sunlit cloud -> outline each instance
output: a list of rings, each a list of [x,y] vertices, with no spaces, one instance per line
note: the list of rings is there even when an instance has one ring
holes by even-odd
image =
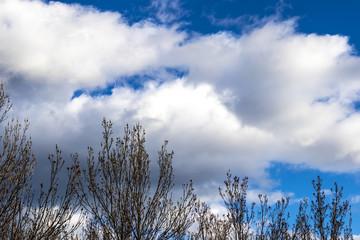
[[[103,12],[92,8],[53,2],[5,0],[0,2],[0,74],[5,79],[19,116],[29,118],[35,149],[45,156],[56,143],[69,152],[79,152],[85,154],[87,145],[97,145],[99,140],[91,136],[101,136],[100,122],[103,117],[114,120],[120,135],[123,124],[140,122],[148,132],[148,144],[153,158],[163,140],[167,139],[175,153],[174,163],[178,179],[193,178],[200,185],[205,186],[210,178],[219,183],[229,168],[238,175],[247,175],[262,187],[271,187],[272,181],[266,170],[273,161],[300,164],[325,171],[350,172],[360,169],[360,153],[359,141],[360,131],[360,116],[355,106],[359,100],[360,80],[360,63],[346,37],[337,35],[300,34],[296,29],[296,19],[282,20],[271,19],[245,33],[238,35],[228,32],[220,32],[213,34],[197,34],[192,37],[175,26],[158,25],[145,20],[130,25],[119,12]],[[153,1],[160,10],[170,8],[176,9],[181,6],[165,1]],[[146,76],[152,77],[138,79],[141,88],[134,87],[125,80],[132,76]],[[91,94],[98,88],[103,89],[112,86],[107,95]],[[179,69],[185,74],[171,73],[163,69]],[[74,97],[74,93],[80,89],[81,93]]]

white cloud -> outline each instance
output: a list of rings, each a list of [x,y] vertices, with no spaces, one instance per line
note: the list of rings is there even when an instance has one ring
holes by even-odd
[[[79,5],[68,5],[57,2],[46,4],[39,1],[19,1],[5,0],[0,2],[0,32],[0,65],[8,72],[25,75],[39,81],[43,84],[55,83],[80,87],[95,87],[124,74],[130,74],[145,69],[151,65],[156,64],[159,56],[163,51],[167,51],[184,38],[182,34],[178,33],[173,29],[159,27],[147,22],[140,22],[130,27],[118,13],[112,12],[100,12],[94,9],[83,7]]]
[[[305,162],[313,167],[324,167],[324,170],[349,170],[351,161],[357,165],[357,158],[349,158],[349,154],[357,157],[358,146],[354,144],[359,135],[356,120],[348,124],[351,118],[357,118],[358,114],[351,108],[351,102],[358,98],[359,82],[355,76],[359,76],[359,71],[355,69],[355,65],[360,64],[358,58],[352,55],[352,48],[348,45],[346,37],[325,35],[326,36],[298,34],[294,30],[294,22],[290,20],[283,22],[270,22],[261,28],[255,29],[251,32],[238,37],[227,33],[221,33],[194,39],[184,46],[178,47],[175,62],[191,65],[189,79],[193,81],[206,81],[212,84],[218,89],[226,89],[232,92],[234,97],[231,104],[237,116],[243,123],[270,133],[285,144],[277,158],[292,162]],[[344,131],[344,128],[356,131]],[[354,143],[349,146],[345,143],[350,142]],[[353,135],[350,139],[348,134]]]
[[[182,3],[178,0],[152,0],[151,3],[150,8],[154,8],[156,12],[156,16],[161,22],[166,23],[171,23],[180,18],[185,14],[186,14],[186,11],[181,7]]]
[[[148,133],[150,151],[154,157],[164,139],[170,140],[170,148],[175,150],[176,156],[174,161],[176,174],[181,179],[186,176],[199,182],[208,181],[208,173],[224,176],[227,170],[236,165],[244,169],[241,174],[250,174],[255,178],[261,179],[265,175],[260,169],[266,167],[265,155],[272,152],[267,146],[267,142],[276,140],[273,136],[254,128],[241,124],[233,114],[222,104],[211,85],[203,84],[196,86],[184,83],[184,78],[160,85],[150,82],[143,91],[136,91],[125,88],[114,89],[113,95],[100,98],[92,98],[86,95],[82,95],[67,103],[43,103],[24,110],[32,125],[32,138],[45,149],[49,149],[48,144],[58,143],[69,152],[79,151],[80,146],[85,151],[87,145],[97,145],[100,138],[100,122],[103,116],[114,121],[119,130],[127,122],[134,123],[140,121]],[[260,147],[266,151],[257,153],[255,147]],[[246,160],[252,158],[252,163]]]
[[[103,116],[113,120],[120,129],[123,124],[140,121],[147,130],[150,150],[154,155],[164,139],[170,140],[170,148],[175,150],[175,171],[181,182],[186,177],[191,177],[203,185],[211,178],[218,182],[225,177],[226,170],[231,169],[235,175],[246,175],[264,186],[269,184],[265,170],[273,160],[302,164],[327,171],[352,171],[360,169],[360,153],[360,128],[359,113],[352,108],[352,102],[359,99],[360,81],[359,58],[354,55],[346,37],[335,35],[304,34],[296,32],[294,20],[282,21],[271,21],[240,36],[225,32],[194,37],[185,41],[187,34],[176,29],[159,26],[145,21],[129,26],[119,13],[98,11],[94,9],[54,2],[49,4],[38,1],[2,0],[0,4],[0,73],[6,80],[15,103],[14,109],[30,119],[34,146],[40,152],[48,152],[55,143],[70,152],[86,152],[86,145],[95,145],[101,135],[100,122]],[[182,78],[173,77],[161,84],[155,73],[154,80],[145,84],[144,89],[135,90],[125,87],[114,87],[112,95],[94,98],[84,94],[70,101],[75,90],[83,88],[88,90],[114,82],[123,76],[169,67],[180,67],[190,70],[189,74]]]
[[[360,195],[356,195],[356,196],[351,197],[350,202],[352,204],[356,204],[360,202]]]

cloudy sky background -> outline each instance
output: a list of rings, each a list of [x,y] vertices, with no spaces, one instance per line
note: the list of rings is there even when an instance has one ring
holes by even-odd
[[[0,76],[4,81],[14,104],[12,114],[21,119],[28,118],[31,124],[30,132],[38,162],[37,177],[41,180],[47,176],[46,156],[54,151],[56,143],[63,150],[65,158],[76,151],[85,159],[87,146],[98,146],[101,135],[101,121],[103,117],[113,120],[116,135],[120,135],[125,124],[141,123],[147,132],[147,145],[150,154],[154,159],[164,139],[169,140],[169,148],[174,150],[175,177],[178,183],[185,183],[193,179],[201,199],[210,201],[215,209],[219,209],[218,187],[226,177],[227,170],[240,177],[249,176],[251,187],[249,198],[255,201],[259,191],[270,195],[274,201],[282,196],[291,196],[294,201],[312,194],[311,180],[320,174],[324,179],[325,188],[330,188],[335,180],[345,187],[344,195],[353,205],[354,233],[360,234],[360,112],[360,60],[359,56],[360,36],[356,26],[356,9],[360,9],[360,3],[351,0],[345,5],[339,1],[319,1],[315,4],[284,1],[175,1],[159,0],[118,3],[94,0],[53,2],[34,0],[0,0]]]

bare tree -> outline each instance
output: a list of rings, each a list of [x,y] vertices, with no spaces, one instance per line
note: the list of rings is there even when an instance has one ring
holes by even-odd
[[[260,203],[260,209],[257,213],[256,230],[256,239],[259,240],[263,240],[267,239],[268,233],[268,225],[270,220],[271,210],[271,206],[268,205],[268,199],[267,195],[265,195],[259,194],[258,196]]]
[[[288,221],[290,217],[289,213],[286,212],[290,199],[288,196],[286,199],[282,198],[282,199],[277,201],[270,215],[270,220],[268,229],[269,231],[269,238],[274,240],[277,239],[289,239],[289,235],[288,231],[289,229],[289,225]]]
[[[71,237],[81,224],[82,222],[83,215],[80,209],[79,200],[76,191],[76,176],[79,174],[78,169],[73,168],[68,168],[68,180],[65,188],[65,192],[59,194],[59,181],[58,176],[65,162],[62,158],[61,152],[56,145],[56,155],[50,155],[48,159],[51,165],[50,178],[48,189],[46,191],[42,183],[41,186],[40,195],[35,205],[30,207],[30,213],[28,216],[28,224],[26,234],[28,239],[58,239],[60,238],[65,239]],[[70,224],[71,219],[78,214],[78,218]]]
[[[330,214],[329,212],[330,222],[330,238],[331,240],[335,240],[339,239],[344,229],[345,223],[345,219],[347,214],[350,210],[350,205],[348,200],[341,202],[342,196],[343,187],[339,188],[336,182],[334,184],[334,188],[330,188],[333,196],[330,206],[329,204],[329,208]]]
[[[1,147],[0,152],[0,234],[2,238],[7,239],[23,238],[23,230],[26,224],[26,210],[29,203],[29,198],[31,194],[29,190],[31,177],[35,163],[35,158],[31,151],[32,141],[25,136],[29,125],[25,119],[23,127],[19,122],[13,119],[5,125],[4,136],[0,136]],[[9,96],[5,93],[3,83],[0,84],[0,123],[3,123],[11,107]]]
[[[344,238],[342,239],[347,240],[352,240],[354,239],[352,233],[352,220],[351,207],[350,205],[349,216],[349,220],[348,224],[345,228],[344,231]]]
[[[77,196],[72,183],[75,175],[77,171],[69,170],[69,179],[65,193],[63,197],[59,197],[57,182],[57,176],[64,163],[61,158],[60,151],[56,148],[56,160],[53,155],[49,159],[52,167],[50,173],[51,174],[49,187],[46,191],[41,185],[41,192],[37,202],[33,200],[35,194],[32,188],[32,180],[33,172],[36,162],[35,156],[32,152],[32,144],[31,139],[26,136],[29,125],[27,119],[22,126],[18,121],[12,119],[5,127],[3,136],[0,137],[0,233],[1,239],[56,239],[60,237],[69,238],[78,225],[70,227],[69,223],[73,215],[77,212],[78,208],[75,200]],[[8,95],[4,92],[4,84],[0,84],[0,91],[0,123],[4,121],[11,107],[11,105]]]
[[[111,137],[112,133],[112,123],[103,119],[103,141],[96,161],[93,149],[89,147],[89,153],[87,167],[78,178],[79,182],[78,188],[82,206],[86,209],[92,218],[93,223],[100,228],[100,235],[109,237],[113,239],[158,239],[183,238],[194,220],[196,198],[193,192],[192,182],[183,186],[183,197],[175,204],[172,200],[171,190],[174,184],[174,180],[172,164],[173,152],[168,153],[166,149],[166,141],[159,152],[158,164],[160,172],[155,188],[151,189],[150,172],[150,160],[145,148],[145,132],[139,124],[131,130],[126,125],[124,137],[115,140]],[[78,164],[77,159],[74,164]]]
[[[332,199],[330,204],[326,202],[326,197],[324,192],[322,189],[322,180],[318,175],[317,181],[313,180],[313,186],[315,191],[313,194],[315,198],[311,205],[311,218],[313,222],[313,229],[314,233],[319,239],[324,240],[329,238],[332,239],[339,239],[342,237],[346,239],[352,239],[351,221],[352,223],[351,214],[350,214],[348,227],[345,226],[347,215],[350,210],[350,205],[347,200],[343,202],[341,201],[343,194],[342,195],[343,187],[339,188],[336,182],[334,184],[334,188],[331,188],[332,195]]]
[[[1,148],[0,159],[1,163],[0,168],[0,233],[3,239],[14,239],[23,237],[27,221],[28,209],[31,205],[30,198],[31,198],[30,185],[30,181],[35,163],[35,159],[31,151],[31,140],[27,140],[25,133],[28,127],[27,121],[24,128],[17,121],[12,120],[5,129],[5,134],[1,138],[2,150]]]
[[[196,213],[197,231],[190,234],[190,239],[196,240],[200,239],[205,240],[225,240],[229,239],[230,231],[231,226],[229,220],[228,222],[224,215],[222,219],[218,216],[212,213],[210,207],[204,202],[198,202],[196,205]]]
[[[230,171],[227,174],[227,178],[224,182],[225,184],[225,188],[224,192],[220,187],[219,190],[220,195],[223,200],[228,212],[227,218],[230,223],[233,231],[234,239],[238,240],[239,239],[244,240],[248,239],[252,236],[251,227],[254,222],[254,216],[255,218],[254,209],[255,203],[251,204],[250,209],[247,205],[246,199],[248,186],[248,179],[249,178],[245,177],[240,184],[240,179],[237,177],[232,178]]]
[[[292,232],[292,236],[291,239],[296,240],[294,239],[310,240],[311,238],[311,230],[310,217],[307,211],[308,205],[308,199],[304,198],[306,199],[301,200],[299,204],[299,208],[298,213],[296,217]]]
[[[98,224],[95,223],[92,218],[88,216],[82,230],[80,239],[92,240],[96,240],[101,239],[101,230]],[[105,236],[103,239],[107,239]]]
[[[314,233],[318,238],[322,240],[326,240],[328,238],[329,232],[329,225],[326,219],[328,215],[327,211],[329,206],[328,205],[325,200],[326,198],[325,194],[322,188],[322,180],[319,175],[317,179],[312,181],[314,191],[313,195],[316,199],[311,201],[311,218],[313,222],[313,229]]]

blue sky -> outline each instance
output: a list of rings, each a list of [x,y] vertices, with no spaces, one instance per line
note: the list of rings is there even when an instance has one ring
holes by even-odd
[[[360,17],[357,12],[360,7],[360,2],[353,0],[345,2],[339,0],[335,0],[330,2],[325,0],[310,1],[306,0],[302,1],[288,1],[268,0],[246,1],[229,0],[189,1],[174,1],[179,8],[175,10],[168,4],[167,6],[170,13],[178,16],[169,23],[173,23],[176,21],[183,21],[187,23],[184,29],[189,31],[193,31],[205,34],[221,31],[232,31],[235,33],[240,33],[248,23],[252,23],[251,16],[259,19],[279,13],[279,17],[283,19],[295,17],[298,18],[298,31],[306,33],[329,34],[338,34],[350,37],[350,43],[359,46],[360,40],[360,35],[354,26],[354,22],[359,21]],[[83,5],[92,6],[104,11],[116,11],[121,13],[131,23],[146,19],[151,18],[155,21],[162,21],[156,17],[158,10],[150,0],[120,1],[80,0],[78,1],[64,0],[63,3],[78,3]],[[234,23],[226,26],[215,24],[211,21],[212,17],[216,19],[237,19],[242,18],[242,22]]]
[[[57,143],[65,154],[76,152],[85,157],[87,145],[97,146],[101,132],[100,121],[104,116],[113,120],[119,135],[124,124],[140,122],[146,128],[149,152],[154,159],[163,140],[167,139],[175,153],[175,174],[178,184],[193,179],[201,198],[210,202],[215,210],[222,211],[217,189],[224,181],[228,168],[237,176],[249,176],[251,186],[248,198],[255,200],[258,192],[268,194],[272,200],[290,195],[296,208],[296,201],[312,194],[311,180],[320,174],[324,179],[324,189],[330,189],[334,181],[344,186],[344,195],[352,204],[354,234],[360,234],[360,115],[359,111],[360,91],[360,33],[358,29],[360,2],[356,1],[245,1],[185,1],[149,0],[119,1],[91,0],[58,2],[19,0],[0,0],[0,77],[5,80],[14,104],[14,114],[21,118],[29,117],[34,149],[41,164]],[[40,170],[39,179],[46,173]]]

